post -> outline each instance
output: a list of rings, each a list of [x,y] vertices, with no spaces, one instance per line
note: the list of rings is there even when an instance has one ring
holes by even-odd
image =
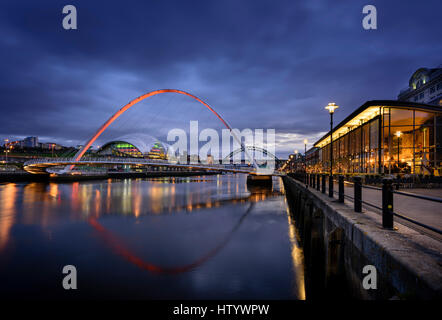
[[[392,180],[387,178],[384,178],[382,182],[383,182],[382,191],[382,222],[383,228],[389,229],[393,229],[393,193]]]
[[[333,177],[331,174],[329,177],[329,197],[331,197],[332,199],[333,195]]]
[[[315,188],[316,186],[315,181],[316,183],[316,175],[314,172],[312,175],[312,187]]]
[[[305,138],[304,143],[305,147],[304,160],[304,169],[306,176],[305,183],[307,189],[308,187],[307,173],[307,169],[306,154],[306,149],[307,141]]]
[[[317,177],[316,186],[317,191],[320,191],[320,179],[321,175],[319,174],[317,174],[316,179]]]
[[[354,211],[357,212],[362,212],[362,186],[361,177],[354,177]]]
[[[330,174],[332,177],[333,163],[333,138],[332,134],[333,130],[333,113],[330,113]]]
[[[344,203],[344,176],[340,175],[338,179],[339,183],[339,196],[338,200],[340,203]]]
[[[326,176],[324,173],[322,176],[322,193],[324,193],[325,195],[326,189],[326,184],[325,179],[326,181]]]

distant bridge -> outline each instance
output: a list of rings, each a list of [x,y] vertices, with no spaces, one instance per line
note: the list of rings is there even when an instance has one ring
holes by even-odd
[[[228,160],[232,158],[233,158],[233,156],[240,153],[245,152],[245,150],[253,151],[257,151],[262,153],[263,154],[268,156],[274,160],[279,160],[276,156],[267,150],[263,148],[255,146],[245,146],[233,151],[227,155],[224,159],[224,160]]]
[[[235,166],[236,165],[210,164],[193,163],[186,164],[171,162],[167,160],[142,159],[136,158],[82,158],[79,160],[75,160],[75,158],[49,158],[47,159],[37,159],[28,161],[24,163],[24,169],[29,172],[35,174],[47,174],[49,169],[55,167],[75,165],[87,165],[91,166],[104,165],[128,165],[141,167],[146,166],[168,167],[194,169],[197,169],[209,171],[219,171],[237,173],[242,173],[255,175],[265,173],[261,170],[257,170],[253,167],[247,168]]]

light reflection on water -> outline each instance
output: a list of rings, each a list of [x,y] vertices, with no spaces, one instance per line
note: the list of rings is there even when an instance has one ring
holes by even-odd
[[[176,178],[107,180],[66,183],[35,183],[21,184],[9,183],[0,185],[0,282],[0,295],[9,296],[50,297],[161,298],[220,298],[305,299],[303,253],[297,244],[294,227],[288,218],[282,184],[275,178],[272,190],[248,189],[243,175],[219,175],[187,178]],[[61,288],[61,268],[67,264],[75,264],[79,273],[79,290],[67,292]]]

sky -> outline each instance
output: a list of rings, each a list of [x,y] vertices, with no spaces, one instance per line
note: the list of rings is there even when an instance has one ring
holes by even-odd
[[[337,0],[281,0],[263,1],[259,0],[125,1],[45,1],[3,0],[0,4],[0,139],[36,136],[42,141],[73,145],[84,143],[111,114],[134,98],[153,90],[164,88],[180,89],[192,93],[207,102],[235,128],[276,129],[276,155],[284,158],[295,149],[302,151],[305,137],[312,144],[329,129],[329,115],[324,108],[330,101],[339,104],[334,118],[337,123],[366,101],[378,99],[396,99],[400,90],[406,87],[413,72],[420,67],[435,67],[442,64],[442,2],[438,0],[407,1]],[[161,131],[160,135],[178,124],[164,115],[157,121],[144,121],[139,129],[127,126],[118,133],[124,134],[150,126],[150,134]],[[206,119],[209,115],[202,110],[186,113],[187,100],[175,98],[172,102],[175,118],[193,120]],[[377,8],[377,30],[365,30],[362,26],[362,8],[369,3]],[[69,3],[77,8],[77,30],[64,30],[62,8]],[[160,110],[168,100],[153,100],[152,105],[161,104]]]

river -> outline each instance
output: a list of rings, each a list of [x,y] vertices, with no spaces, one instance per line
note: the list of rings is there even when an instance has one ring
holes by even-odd
[[[0,296],[12,298],[56,298],[65,299],[88,298],[137,299],[305,299],[305,287],[303,253],[298,243],[297,231],[289,216],[282,181],[275,176],[272,189],[248,188],[245,175],[230,174],[226,175],[148,179],[116,179],[62,183],[0,183]],[[67,265],[75,266],[77,273],[77,290],[64,290],[62,268]]]

